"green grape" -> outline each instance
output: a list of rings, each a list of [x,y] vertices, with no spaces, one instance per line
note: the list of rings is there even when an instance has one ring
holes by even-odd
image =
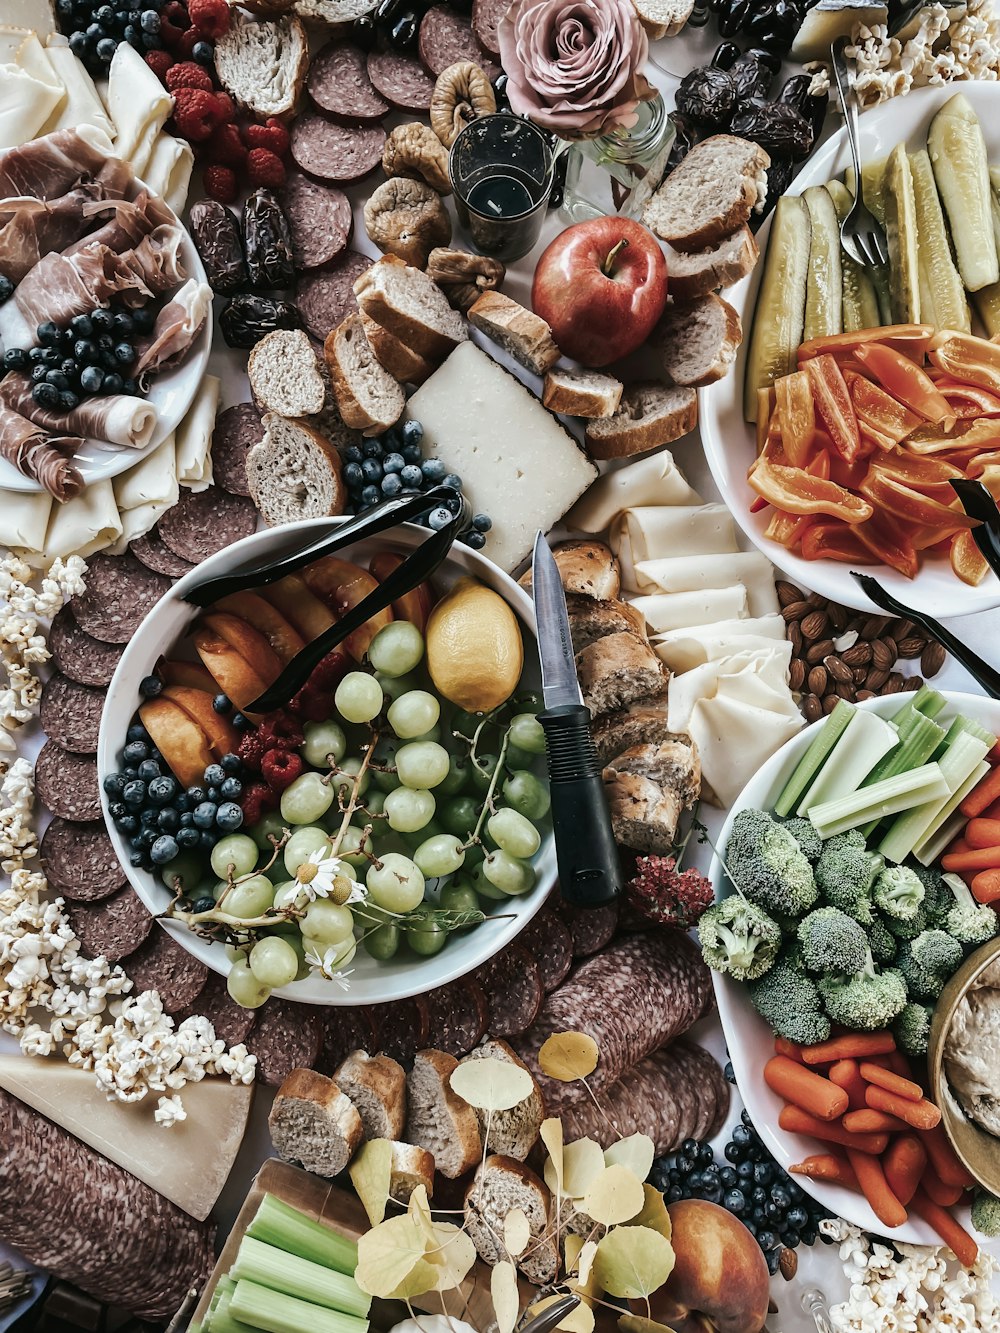
[[[541,841],[540,833],[531,822],[512,808],[502,808],[489,818],[487,825],[488,832],[499,848],[518,858],[530,858],[538,851]]]
[[[303,728],[304,738],[300,751],[307,762],[317,768],[327,769],[331,763],[338,764],[347,752],[347,739],[343,728],[333,721],[325,722],[306,722]]]
[[[363,760],[354,756],[343,761],[340,767],[340,771],[331,778],[330,785],[331,791],[340,794],[345,801],[349,800]],[[371,781],[371,776],[367,769],[357,785],[357,793],[359,797],[363,797],[367,791]]]
[[[441,833],[426,839],[416,849],[413,859],[425,878],[440,878],[453,873],[463,866],[465,858],[465,852],[459,839],[451,834]]]
[[[387,767],[394,767],[396,754],[401,745],[400,741],[393,737],[381,737],[377,744],[372,757],[372,762],[380,768]],[[372,772],[373,782],[376,788],[384,793],[391,792],[400,786],[401,782],[396,772],[382,772],[377,769]]]
[[[443,835],[447,832],[435,816],[421,829],[402,836],[407,845],[406,854],[412,856],[416,848],[429,838]]]
[[[484,860],[486,855],[486,851],[481,843],[478,842],[471,845],[466,848],[466,859],[464,865],[464,869],[467,873],[471,873],[475,868],[481,865]]]
[[[440,717],[440,703],[434,695],[425,690],[410,690],[396,698],[387,711],[387,718],[395,733],[399,738],[407,740],[422,736],[436,726]]]
[[[252,838],[245,834],[233,834],[222,838],[211,851],[210,862],[213,872],[220,878],[225,879],[230,870],[235,878],[250,873],[256,865],[258,857],[257,845]]]
[[[293,981],[298,970],[298,959],[292,946],[278,935],[262,937],[252,948],[248,958],[250,970],[258,982],[272,989],[283,987]]]
[[[213,898],[217,902],[228,889],[229,885],[227,881],[219,880],[215,882],[210,891]]]
[[[274,890],[273,907],[278,910],[293,905],[301,892],[301,887],[296,879],[287,879],[276,885]]]
[[[440,816],[442,824],[447,832],[464,839],[472,833],[479,817],[481,807],[479,803],[469,796],[457,796],[442,804],[440,808]]]
[[[544,754],[546,748],[544,731],[536,716],[532,713],[522,712],[512,718],[509,729],[510,742],[519,748],[533,754],[538,755]]]
[[[377,633],[368,650],[369,661],[376,671],[389,676],[399,677],[413,670],[424,657],[424,639],[418,627],[406,621],[392,621]]]
[[[313,853],[330,844],[330,834],[322,828],[312,825],[308,825],[297,829],[290,837],[283,850],[283,855],[285,870],[290,877],[294,877],[299,868]]]
[[[364,870],[370,862],[369,857],[373,849],[371,837],[363,838],[363,829],[350,825],[345,831],[341,840],[338,855],[342,858],[357,871]]]
[[[194,850],[183,850],[160,870],[160,877],[164,885],[173,892],[179,882],[186,896],[191,897],[203,878],[205,869],[203,856]]]
[[[335,706],[340,716],[350,723],[361,723],[368,722],[377,717],[383,706],[384,697],[382,689],[377,680],[366,672],[351,671],[341,680],[336,689],[334,697]]]
[[[436,807],[435,797],[430,791],[405,787],[401,787],[385,796],[385,811],[389,827],[397,832],[410,833],[422,830],[434,815]]]
[[[457,878],[442,887],[439,897],[439,906],[444,910],[455,912],[474,912],[480,910],[480,904],[476,893],[470,882],[463,878]],[[466,930],[472,927],[461,927]]]
[[[435,724],[433,727],[413,738],[416,741],[425,741],[437,744],[441,744],[442,730],[440,724]]]
[[[459,709],[453,714],[450,725],[450,729],[453,733],[457,733],[467,741],[471,741],[486,717],[484,713],[471,713],[465,710]],[[480,733],[481,737],[490,726],[495,724],[488,722],[484,732]]]
[[[422,688],[422,682],[417,674],[410,673],[397,677],[393,677],[384,673],[376,672],[376,679],[382,688],[385,699],[388,704],[396,700],[410,691]]]
[[[227,989],[230,996],[241,1007],[252,1009],[260,1007],[270,996],[272,988],[256,979],[245,957],[241,957],[233,962],[227,981]]]
[[[396,765],[399,778],[404,786],[416,789],[437,787],[448,776],[450,764],[448,752],[437,742],[414,741],[403,746],[396,752]]]
[[[398,951],[402,937],[402,933],[397,925],[389,923],[371,930],[362,937],[361,943],[364,950],[374,959],[378,961],[390,961]]]
[[[493,776],[499,762],[498,754],[487,753],[489,754],[478,754],[473,762],[471,772],[471,784],[474,790],[484,795],[488,792]]]
[[[224,947],[225,955],[229,961],[234,962],[245,957],[245,950],[234,944],[228,943]]]
[[[283,835],[286,822],[279,811],[275,810],[267,813],[249,832],[260,850],[266,852],[270,856],[274,849],[269,837],[273,836],[279,841]]]
[[[353,960],[357,947],[357,942],[352,935],[335,944],[330,944],[303,933],[302,937],[305,954],[314,954],[323,960],[324,964],[332,970],[343,968]],[[333,950],[331,958],[327,960],[326,953]]]
[[[413,912],[403,924],[407,943],[414,952],[421,956],[434,956],[442,950],[447,942],[449,932],[435,920],[432,913],[426,910]]]
[[[280,801],[281,817],[290,824],[299,825],[313,824],[325,814],[334,801],[334,791],[332,786],[324,783],[319,773],[307,772],[295,779],[282,793]]]
[[[269,879],[262,875],[254,875],[233,885],[222,903],[222,910],[230,915],[243,919],[251,919],[262,915],[273,905],[275,893],[274,887]]]
[[[354,918],[348,907],[333,903],[328,899],[318,898],[307,906],[300,923],[301,933],[328,944],[336,944],[345,939],[353,936],[354,926]]]
[[[305,959],[305,950],[301,934],[297,925],[293,923],[287,923],[276,928],[272,933],[286,941],[294,949],[298,963],[298,968],[294,979],[299,982],[309,976],[310,968]]]
[[[402,855],[390,852],[380,857],[379,864],[370,866],[366,876],[366,884],[374,905],[396,913],[410,912],[423,900],[424,888],[424,878],[419,869],[411,859]]]
[[[518,746],[508,743],[504,759],[505,768],[509,771],[521,769],[530,769],[537,757],[526,750],[521,750]]]
[[[471,764],[466,754],[459,755],[451,754],[449,762],[449,770],[447,775],[436,789],[438,797],[454,796],[461,792],[471,777]]]
[[[525,770],[517,770],[503,783],[503,795],[508,804],[518,813],[530,820],[535,821],[542,819],[548,812],[551,803],[548,790],[533,773]]]
[[[469,883],[478,896],[489,901],[498,901],[508,898],[506,894],[490,882],[485,873],[485,857],[481,858],[478,863],[470,868],[468,853],[465,868],[469,875]]]
[[[503,849],[489,853],[483,864],[483,874],[488,881],[505,894],[515,896],[529,891],[534,885],[536,877],[534,869],[531,865],[512,856]]]

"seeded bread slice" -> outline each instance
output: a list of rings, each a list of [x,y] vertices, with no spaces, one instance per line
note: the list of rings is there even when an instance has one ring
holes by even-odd
[[[325,1178],[337,1176],[348,1164],[363,1139],[362,1121],[354,1105],[334,1081],[312,1070],[296,1069],[291,1072],[279,1088],[268,1118],[272,1144],[279,1157]]]
[[[722,378],[735,360],[742,340],[742,325],[739,315],[731,305],[715,293],[710,293],[691,303],[669,304],[650,339],[650,344],[659,355],[664,371],[676,385],[688,388],[704,387]]]
[[[701,783],[700,761],[697,749],[688,736],[667,733],[656,739],[652,739],[631,745],[619,752],[609,766],[619,773],[632,773],[649,779],[675,794],[684,807],[690,807],[699,798]]]
[[[308,336],[303,330],[277,330],[268,334],[255,345],[248,358],[247,373],[254,398],[261,412],[275,412],[286,417],[298,417],[319,413],[325,404],[325,386],[318,367],[318,360]]]
[[[703,250],[687,253],[665,245],[670,295],[676,301],[694,300],[710,292],[733,285],[752,272],[759,258],[759,249],[755,236],[748,226],[743,226],[714,246]]]
[[[423,272],[406,264],[396,256],[386,255],[356,280],[354,287],[360,309],[418,356],[436,362],[443,360],[456,345],[469,339],[462,314],[452,309],[440,288]]]
[[[642,853],[669,854],[674,846],[678,823],[684,807],[676,793],[642,775],[617,771],[612,764],[603,770],[604,789],[610,811],[614,836],[618,844]]]
[[[532,373],[541,376],[555,364],[561,354],[549,326],[542,318],[502,293],[495,291],[488,291],[478,298],[466,313],[471,324],[501,347],[519,363]]]
[[[338,409],[344,422],[368,436],[378,435],[398,420],[405,406],[405,396],[400,385],[381,365],[367,339],[359,313],[354,312],[326,336],[324,352]]]
[[[590,644],[610,634],[629,632],[645,638],[645,623],[642,614],[628,603],[614,598],[599,599],[567,592],[567,605],[574,651],[579,652]]]
[[[684,28],[690,17],[694,8],[694,0],[633,0],[634,7],[649,38],[655,40],[677,35]]]
[[[550,1192],[542,1179],[520,1161],[503,1155],[489,1155],[483,1163],[465,1197],[465,1227],[481,1258],[492,1268],[499,1262],[512,1260],[528,1280],[539,1286],[554,1281],[558,1270],[558,1255],[555,1230],[552,1225],[552,1204]],[[520,1256],[510,1256],[503,1245],[504,1220],[513,1208],[522,1208],[530,1227],[530,1241]]]
[[[621,589],[620,566],[610,547],[595,538],[564,540],[551,548],[563,587],[567,594],[576,594],[588,598],[602,599],[617,597]],[[519,579],[520,584],[530,595],[533,585],[531,567]]]
[[[610,764],[617,756],[634,746],[650,743],[658,743],[671,735],[667,723],[668,717],[666,695],[661,695],[635,701],[627,708],[607,715],[595,721],[591,728],[591,736],[597,752],[598,760],[603,766]]]
[[[340,456],[336,448],[320,432],[303,422],[268,413],[261,419],[265,429],[263,440],[252,448],[247,457],[246,471],[250,493],[265,523],[273,527],[307,518],[337,515],[343,512],[346,500],[346,488],[342,481]]]
[[[434,363],[417,354],[377,322],[362,309],[360,315],[365,334],[376,357],[385,369],[400,383],[422,384],[436,368]]]
[[[594,371],[557,368],[547,371],[544,380],[542,402],[549,410],[566,415],[591,419],[612,417],[620,402],[623,390],[623,384],[612,376]]]
[[[481,1144],[478,1120],[474,1109],[452,1091],[449,1080],[458,1063],[456,1058],[440,1050],[428,1049],[417,1053],[407,1079],[408,1118],[407,1123],[407,1140],[432,1154],[436,1169],[451,1180],[468,1172],[480,1158]]]
[[[334,31],[335,36],[341,32],[347,33],[352,23],[357,19],[371,12],[375,6],[372,0],[296,0],[292,6],[294,13],[307,22],[321,24]]]
[[[643,221],[656,234],[679,250],[694,251],[713,246],[746,224],[766,188],[766,173],[770,163],[769,155],[756,144],[733,135],[714,135],[695,145],[660,185],[645,207]]]
[[[435,1163],[432,1154],[418,1146],[402,1142],[391,1142],[392,1151],[390,1183],[390,1196],[396,1203],[406,1204],[414,1190],[420,1185],[424,1186],[429,1200],[433,1195]]]
[[[398,1139],[402,1135],[406,1119],[406,1075],[404,1069],[393,1059],[384,1055],[371,1056],[361,1049],[350,1053],[335,1071],[334,1080],[354,1104],[361,1118],[366,1138]]]
[[[694,389],[669,386],[656,382],[643,382],[626,387],[619,406],[612,417],[588,422],[585,440],[590,457],[597,459],[612,459],[640,454],[678,439],[695,428],[698,417],[697,395]]]
[[[576,655],[577,670],[584,701],[593,718],[618,711],[638,699],[663,692],[666,687],[667,676],[656,654],[645,638],[627,631],[608,635],[590,644]]]
[[[539,1133],[545,1114],[544,1101],[540,1087],[532,1075],[532,1091],[526,1099],[508,1110],[491,1113],[477,1111],[480,1132],[484,1139],[484,1147],[489,1151],[524,1161],[538,1139]],[[506,1041],[491,1038],[475,1048],[459,1063],[478,1059],[489,1058],[512,1064],[531,1073]],[[486,1124],[489,1123],[489,1135],[486,1139]]]
[[[261,120],[271,117],[286,119],[292,116],[301,97],[309,65],[308,41],[306,31],[300,19],[293,14],[271,19],[253,17],[234,5],[230,7],[230,24],[225,34],[216,41],[214,49],[215,68],[221,83],[240,108]]]

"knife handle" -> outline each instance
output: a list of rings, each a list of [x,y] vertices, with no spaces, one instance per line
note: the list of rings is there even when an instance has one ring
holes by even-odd
[[[600,767],[590,733],[590,712],[583,704],[574,704],[546,710],[537,715],[546,735],[553,829],[556,846],[561,896],[575,907],[595,907],[609,904],[619,895],[624,884]]]

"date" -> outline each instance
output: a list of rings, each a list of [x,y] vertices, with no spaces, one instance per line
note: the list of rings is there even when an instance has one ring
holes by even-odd
[[[234,295],[220,314],[219,323],[226,345],[235,348],[252,348],[267,334],[278,329],[292,329],[300,327],[300,317],[297,307],[290,302],[253,294]]]
[[[248,273],[238,221],[229,209],[215,200],[202,200],[191,206],[189,217],[190,229],[194,243],[204,265],[208,282],[214,291],[223,295],[231,295],[244,289],[248,282]]]
[[[295,277],[292,243],[288,223],[283,210],[274,194],[266,189],[259,189],[248,197],[243,209],[243,228],[245,240],[247,266],[251,284],[257,290],[283,289],[293,285]]]

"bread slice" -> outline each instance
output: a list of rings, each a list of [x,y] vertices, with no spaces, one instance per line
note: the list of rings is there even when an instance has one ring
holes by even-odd
[[[227,32],[216,41],[214,49],[215,68],[221,83],[241,109],[261,120],[271,117],[287,119],[292,116],[301,97],[309,65],[308,37],[301,20],[293,14],[271,19],[254,17],[233,4],[230,8],[230,23]]]
[[[457,344],[468,340],[466,325],[460,313],[452,309],[440,288],[424,273],[392,255],[386,255],[356,280],[354,287],[360,309],[406,346],[413,353],[434,362],[442,361]]]
[[[474,1109],[452,1091],[448,1079],[458,1063],[456,1058],[440,1050],[428,1049],[417,1053],[407,1079],[408,1118],[407,1123],[407,1140],[432,1154],[436,1169],[449,1179],[456,1179],[474,1167],[480,1158],[481,1144],[478,1121]]]
[[[626,387],[619,406],[612,417],[588,422],[585,441],[590,457],[601,460],[633,456],[675,441],[694,429],[698,419],[697,393],[692,389],[670,386],[649,380]]]
[[[574,652],[579,652],[590,644],[611,634],[629,632],[645,638],[645,623],[642,614],[626,602],[614,598],[600,599],[568,592],[566,599]]]
[[[679,34],[690,18],[694,8],[694,0],[633,0],[633,4],[640,21],[650,40],[657,40]]]
[[[296,15],[307,22],[319,24],[334,31],[331,35],[347,34],[354,21],[368,14],[375,6],[372,0],[296,0],[291,7]]]
[[[621,590],[620,566],[610,547],[597,539],[587,538],[564,541],[552,547],[552,552],[565,592],[595,599],[616,598]],[[532,571],[530,567],[519,579],[520,584],[528,593],[532,591]]]
[[[291,1072],[281,1085],[274,1100],[268,1119],[272,1143],[278,1156],[324,1178],[332,1178],[345,1169],[362,1141],[363,1133],[361,1118],[352,1102],[333,1080],[310,1069],[296,1069]]]
[[[642,219],[653,232],[679,250],[694,251],[714,246],[748,222],[753,210],[766,193],[766,172],[771,163],[768,154],[756,144],[735,135],[713,135],[695,146],[663,181],[646,205]]]
[[[553,1221],[551,1195],[543,1180],[521,1162],[511,1157],[495,1154],[486,1158],[465,1195],[465,1228],[483,1261],[492,1268],[499,1262],[512,1260],[528,1280],[539,1286],[553,1281],[557,1275],[559,1258]],[[521,1208],[529,1220],[530,1241],[520,1257],[510,1256],[503,1245],[504,1220],[513,1208]]]
[[[674,848],[678,824],[684,807],[674,791],[665,790],[653,780],[641,775],[618,772],[612,764],[603,770],[604,788],[610,812],[615,842],[636,852],[669,855]]]
[[[472,325],[497,344],[530,372],[541,377],[559,360],[560,352],[553,338],[549,324],[539,316],[500,292],[491,290],[483,293],[467,311],[467,317]]]
[[[247,373],[254,398],[261,412],[274,412],[286,417],[299,417],[322,412],[325,399],[325,386],[318,367],[318,360],[308,335],[303,330],[275,330],[268,334],[255,345],[248,358]]]
[[[701,772],[698,752],[690,737],[667,733],[658,739],[652,739],[632,745],[621,751],[608,766],[619,773],[631,773],[648,778],[676,795],[686,809],[695,803],[700,793]]]
[[[414,352],[361,309],[360,314],[365,334],[378,361],[400,383],[422,384],[436,368],[436,364]]]
[[[638,699],[662,692],[665,688],[667,677],[658,657],[645,638],[627,631],[608,635],[590,644],[575,656],[583,699],[593,718],[617,711]]]
[[[532,1075],[532,1092],[526,1099],[508,1110],[488,1114],[477,1110],[477,1115],[485,1149],[523,1162],[537,1141],[545,1113],[544,1099],[538,1083]],[[506,1041],[491,1038],[473,1049],[460,1063],[478,1059],[489,1058],[512,1064],[531,1073]],[[489,1136],[485,1137],[489,1122]]]
[[[672,299],[679,301],[690,301],[716,290],[733,285],[752,272],[759,258],[759,249],[755,236],[748,226],[743,226],[708,249],[688,253],[666,246],[666,254],[669,288]]]
[[[621,401],[623,386],[615,377],[591,370],[557,368],[548,371],[544,378],[542,401],[549,410],[566,415],[592,419],[611,417]]]
[[[715,293],[710,293],[691,303],[668,305],[650,340],[651,345],[659,353],[664,371],[676,385],[689,388],[704,387],[722,378],[735,360],[742,338],[742,325],[739,315],[731,305]]]
[[[342,479],[340,455],[335,446],[320,432],[305,422],[286,418],[269,412],[262,418],[265,431],[263,440],[252,448],[247,457],[247,477],[250,493],[265,523],[273,527],[308,518],[331,516],[343,513],[347,497],[347,491]]]
[[[366,1138],[399,1139],[403,1132],[406,1120],[406,1072],[396,1061],[385,1055],[372,1056],[360,1049],[349,1054],[334,1073],[334,1080],[352,1101],[360,1114]]]
[[[369,436],[380,434],[398,420],[405,408],[405,396],[399,382],[386,371],[377,359],[367,339],[359,313],[355,311],[326,336],[324,352],[338,409],[345,423]]]
[[[433,1196],[435,1162],[431,1153],[418,1146],[394,1140],[391,1145],[392,1150],[390,1184],[390,1197],[396,1202],[405,1205],[416,1188],[422,1184],[425,1188],[429,1200]]]
[[[669,737],[666,695],[655,695],[634,702],[626,708],[600,718],[591,726],[591,735],[600,764],[605,767],[626,750],[636,745],[659,742]]]

